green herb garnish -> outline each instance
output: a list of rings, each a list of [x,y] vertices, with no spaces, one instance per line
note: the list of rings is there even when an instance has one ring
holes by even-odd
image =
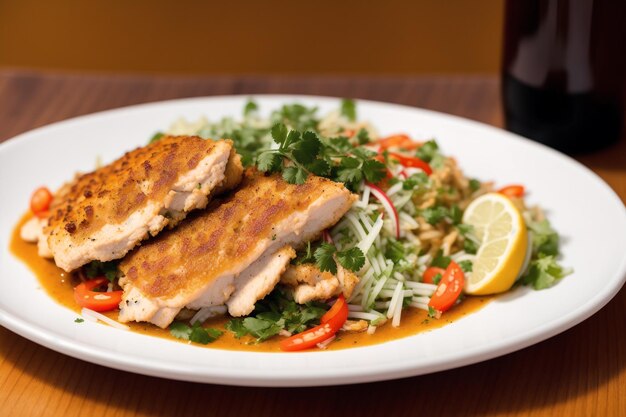
[[[177,338],[201,344],[207,344],[213,342],[223,334],[223,332],[217,329],[211,328],[205,328],[198,322],[196,322],[191,326],[181,322],[174,322],[169,326],[170,334]]]
[[[233,318],[226,325],[226,329],[230,331],[238,338],[249,335],[255,338],[259,342],[266,340],[284,330],[294,334],[299,333],[315,325],[319,324],[319,320],[328,308],[325,304],[313,302],[301,306],[287,296],[280,289],[276,289],[262,300],[258,301],[252,314],[245,318]]]

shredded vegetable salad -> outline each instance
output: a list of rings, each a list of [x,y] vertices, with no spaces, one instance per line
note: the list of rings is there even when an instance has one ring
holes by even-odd
[[[216,122],[201,119],[193,123],[179,118],[166,133],[196,135],[207,138],[231,138],[246,164],[268,172],[280,172],[289,183],[302,183],[308,175],[320,175],[346,184],[359,198],[348,213],[317,242],[311,242],[294,263],[315,263],[320,270],[337,273],[337,266],[353,271],[360,279],[347,299],[348,321],[365,322],[369,333],[389,321],[392,326],[400,326],[403,310],[411,307],[426,310],[434,318],[463,299],[463,283],[472,273],[473,263],[481,245],[481,240],[471,225],[463,223],[463,213],[472,201],[495,190],[494,184],[465,177],[454,158],[444,155],[434,138],[419,142],[402,133],[382,137],[370,123],[358,120],[355,101],[342,99],[340,108],[320,118],[317,109],[297,104],[285,105],[271,113],[269,118],[260,117],[255,101],[247,102],[241,120],[228,117]],[[551,286],[570,272],[557,263],[559,238],[539,207],[525,207],[523,185],[510,185],[497,191],[509,199],[522,214],[526,226],[530,232],[527,255],[515,278],[516,285],[522,284],[541,289]],[[457,283],[448,301],[442,303],[441,286],[448,282]]]

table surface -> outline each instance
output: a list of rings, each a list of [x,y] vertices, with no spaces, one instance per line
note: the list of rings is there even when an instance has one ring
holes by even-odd
[[[551,339],[514,353],[478,364],[434,374],[392,381],[347,386],[308,388],[248,388],[180,382],[128,373],[88,363],[49,350],[0,327],[0,416],[155,416],[218,415],[223,417],[243,415],[271,416],[285,414],[296,416],[373,415],[409,416],[420,413],[432,416],[626,416],[626,289],[622,290],[610,303],[594,316],[575,327]],[[442,111],[498,126],[503,125],[498,78],[477,76],[392,78],[350,77],[255,77],[168,78],[164,77],[44,74],[21,71],[0,71],[0,142],[30,129],[71,117],[117,107],[153,101],[195,96],[267,93],[328,95],[386,101]],[[626,143],[624,139],[611,148],[577,159],[597,173],[626,201]]]

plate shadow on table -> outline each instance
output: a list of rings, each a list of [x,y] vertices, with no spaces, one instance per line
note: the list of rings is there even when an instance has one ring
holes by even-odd
[[[0,375],[0,409],[17,411],[33,398],[39,398],[40,414],[32,411],[31,415],[46,415],[52,410],[80,406],[87,415],[92,415],[98,410],[114,410],[125,415],[181,416],[190,415],[218,415],[222,417],[246,415],[275,416],[277,410],[285,410],[285,414],[304,416],[354,415],[382,415],[407,416],[428,410],[428,415],[483,416],[541,409],[596,393],[599,388],[626,371],[626,347],[613,343],[612,331],[618,331],[626,327],[626,318],[622,313],[626,304],[626,291],[622,290],[612,302],[592,318],[554,338],[503,357],[453,370],[400,380],[343,386],[304,388],[249,388],[182,382],[128,373],[80,361],[42,347],[0,327],[0,354],[6,363],[0,363],[0,370],[14,368],[10,375]],[[16,388],[26,392],[16,404],[2,404]],[[612,321],[612,326],[601,326],[602,321]],[[596,401],[608,401],[605,396]]]

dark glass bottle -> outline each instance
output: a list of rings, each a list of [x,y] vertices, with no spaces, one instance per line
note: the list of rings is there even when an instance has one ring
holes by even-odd
[[[503,101],[507,129],[567,153],[577,153],[599,149],[619,139],[623,125],[626,70],[626,0],[508,0],[506,4],[502,82]]]

